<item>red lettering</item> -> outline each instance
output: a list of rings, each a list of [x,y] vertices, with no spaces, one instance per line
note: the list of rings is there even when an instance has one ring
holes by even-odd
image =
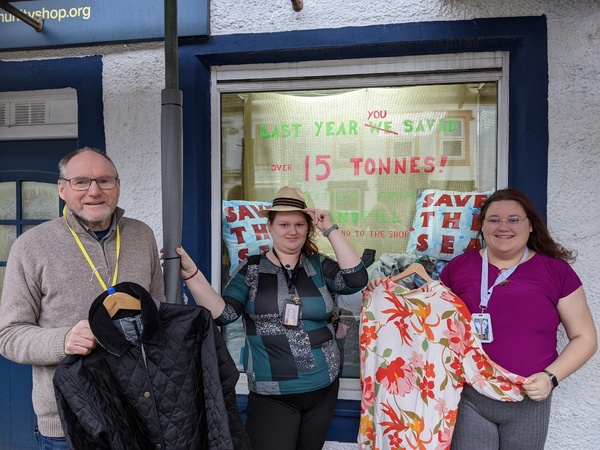
[[[379,173],[380,175],[384,173],[385,172],[386,174],[390,174],[390,158],[387,158],[385,161],[381,159],[379,159]]]
[[[368,175],[372,175],[375,171],[376,169],[375,165],[375,161],[371,158],[367,158],[365,162],[365,171]]]
[[[425,211],[421,213],[420,216],[422,219],[422,226],[425,227],[429,227],[429,219],[435,216],[435,212],[433,211]]]
[[[411,157],[411,163],[410,167],[411,169],[411,173],[420,173],[420,171],[418,165],[420,159],[421,158],[417,156],[415,157]]]
[[[395,160],[394,171],[395,174],[402,173],[406,173],[406,158],[400,159],[396,158]]]
[[[443,219],[442,228],[453,229],[458,229],[460,228],[460,224],[461,212],[445,212],[443,215]]]
[[[480,208],[484,205],[483,204],[488,197],[486,194],[480,194],[475,196],[474,205],[474,207],[479,208]]]
[[[437,201],[436,201],[434,206],[449,206],[447,207],[453,206],[452,199],[450,195],[446,194],[442,194]]]
[[[245,227],[241,226],[239,227],[232,227],[230,230],[230,234],[235,235],[237,239],[237,243],[240,244],[244,243],[243,234],[246,230]]]
[[[424,165],[429,168],[424,170],[425,173],[430,173],[434,171],[435,167],[435,157],[431,156],[426,156],[424,159]]]
[[[246,259],[248,255],[248,248],[243,248],[239,250],[238,255],[239,260],[242,261]]]
[[[481,227],[480,214],[473,214],[472,218],[471,231],[480,231],[481,229]]]
[[[451,235],[443,235],[442,237],[441,248],[440,253],[445,254],[452,254],[454,251],[454,245],[455,237]]]
[[[256,217],[253,213],[248,207],[244,205],[240,205],[239,208],[239,220],[244,220],[248,218],[256,218]]]
[[[225,209],[226,221],[229,223],[237,221],[237,217],[235,213],[235,208],[233,207],[228,207]]]
[[[472,196],[473,195],[467,195],[463,198],[462,199],[460,195],[455,195],[454,197],[456,206],[460,207],[464,207],[468,202]]]
[[[268,240],[270,237],[267,228],[266,224],[253,224],[252,227],[254,231],[257,240]]]
[[[267,245],[263,245],[259,246],[259,250],[261,254],[268,252],[270,249],[270,245],[266,244]]]
[[[421,252],[427,251],[428,247],[427,236],[426,234],[422,234],[417,237],[416,251]]]
[[[435,193],[430,193],[425,196],[423,202],[422,207],[426,208],[432,205],[435,195]]]
[[[480,250],[481,248],[481,243],[479,239],[475,238],[471,238],[471,239],[468,245],[465,250],[465,252],[475,251],[476,250]]]
[[[350,158],[350,162],[354,165],[354,174],[355,176],[359,175],[360,171],[360,164],[362,163],[363,159],[364,158]]]

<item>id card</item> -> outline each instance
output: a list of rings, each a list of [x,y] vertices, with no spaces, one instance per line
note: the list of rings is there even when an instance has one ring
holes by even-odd
[[[299,315],[300,305],[295,303],[286,303],[285,308],[283,320],[283,324],[289,326],[294,326],[292,327],[298,326]]]
[[[491,343],[493,340],[493,335],[491,318],[489,313],[475,313],[477,314],[472,314],[472,318],[476,333],[482,343]]]

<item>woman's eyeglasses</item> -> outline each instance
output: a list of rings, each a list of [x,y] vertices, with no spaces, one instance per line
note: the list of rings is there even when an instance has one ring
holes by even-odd
[[[505,220],[497,217],[492,217],[484,219],[484,223],[491,229],[495,229],[500,227],[502,223],[506,223],[507,226],[512,229],[516,229],[520,227],[523,221],[527,219],[527,217],[522,218],[516,217],[511,217]]]

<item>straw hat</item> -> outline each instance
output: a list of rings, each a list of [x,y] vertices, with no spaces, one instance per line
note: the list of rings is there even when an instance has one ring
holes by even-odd
[[[262,217],[268,217],[270,211],[302,211],[307,208],[305,200],[301,192],[298,188],[294,188],[285,186],[278,190],[272,203],[272,208],[259,211],[258,214]]]

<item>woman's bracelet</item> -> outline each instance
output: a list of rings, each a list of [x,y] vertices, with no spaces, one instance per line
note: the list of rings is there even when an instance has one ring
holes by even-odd
[[[194,276],[198,274],[199,270],[198,266],[196,270],[192,275],[191,275],[187,277],[183,277],[183,280],[186,281],[194,277]]]
[[[332,232],[335,230],[339,230],[339,226],[336,224],[331,225],[328,229],[323,232],[323,237],[327,238],[331,232]]]

